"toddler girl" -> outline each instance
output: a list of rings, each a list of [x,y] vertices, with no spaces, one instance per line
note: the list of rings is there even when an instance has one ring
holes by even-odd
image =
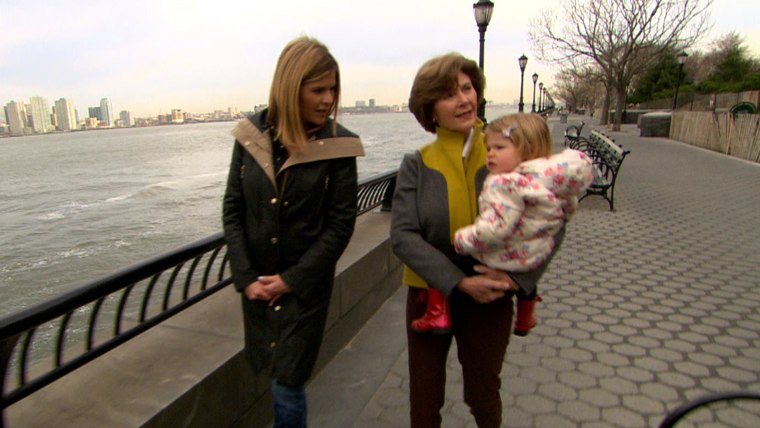
[[[487,167],[489,172],[479,196],[479,215],[474,224],[457,230],[453,244],[458,253],[471,255],[486,265],[504,271],[525,272],[537,267],[554,252],[554,236],[570,218],[578,203],[578,195],[588,187],[593,179],[591,160],[582,152],[570,148],[552,156],[552,139],[545,120],[540,115],[519,113],[500,117],[485,128],[485,143],[487,147]],[[541,300],[535,289],[530,290],[520,289],[517,293],[517,313],[513,334],[525,336],[535,324],[534,309],[536,302]],[[440,322],[430,324],[427,312],[423,317],[412,322],[412,327],[419,331],[425,331],[426,324],[440,326]],[[430,288],[428,293],[437,293],[436,289]]]

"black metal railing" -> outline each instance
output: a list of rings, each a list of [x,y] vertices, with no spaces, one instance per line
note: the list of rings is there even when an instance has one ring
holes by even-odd
[[[227,265],[227,257],[223,233],[219,232],[206,238],[106,276],[48,301],[0,320],[0,412],[22,399],[227,286],[232,282]],[[395,168],[359,181],[357,214],[362,214],[382,205],[383,210],[389,210],[397,172]],[[49,366],[39,356],[50,355]],[[5,426],[4,415],[0,415],[0,428]]]
[[[670,411],[660,424],[658,428],[672,428],[684,421],[683,426],[741,426],[745,427],[760,426],[760,393],[751,391],[728,391],[707,394],[681,405]],[[699,415],[692,419],[687,416],[690,414]],[[735,425],[731,422],[738,423]]]
[[[553,104],[549,106],[537,111],[536,113],[543,116],[551,116],[553,113],[555,109]]]
[[[395,189],[397,169],[392,169],[367,178],[361,181],[358,190],[357,214],[361,215],[379,206],[385,211],[389,211],[391,207],[392,196]]]

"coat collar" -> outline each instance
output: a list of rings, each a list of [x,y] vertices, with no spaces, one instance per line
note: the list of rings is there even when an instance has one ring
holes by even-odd
[[[292,154],[284,164],[280,172],[281,173],[289,167],[300,164],[324,160],[348,157],[365,156],[364,150],[359,137],[347,132],[342,136],[331,136],[323,130],[329,129],[329,124],[317,133],[317,137],[307,142],[303,149]],[[236,139],[261,167],[272,184],[276,184],[274,168],[272,161],[272,141],[265,122],[266,110],[258,114],[240,121],[232,132]]]

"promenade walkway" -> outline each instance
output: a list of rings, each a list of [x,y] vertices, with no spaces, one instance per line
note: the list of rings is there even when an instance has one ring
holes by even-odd
[[[656,427],[670,409],[706,393],[731,390],[760,390],[760,166],[663,138],[640,138],[636,126],[626,124],[621,132],[607,133],[630,152],[621,169],[615,197],[616,212],[609,212],[606,200],[592,196],[581,203],[562,247],[539,287],[544,301],[538,308],[540,323],[527,338],[512,337],[502,374],[505,427]],[[408,426],[408,381],[403,308],[406,290],[400,288],[366,325],[360,333],[309,385],[310,428],[391,428]],[[444,412],[444,427],[476,427],[462,399],[460,369],[454,354],[450,356]],[[552,118],[549,122],[559,151],[565,125]],[[570,116],[570,124],[593,119]],[[583,129],[584,136],[597,127],[592,123]]]

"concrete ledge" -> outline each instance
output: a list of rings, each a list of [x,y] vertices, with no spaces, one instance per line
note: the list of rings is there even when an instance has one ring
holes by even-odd
[[[670,134],[670,130],[672,115],[670,112],[655,112],[642,115],[639,119],[640,137],[663,137],[668,138]]]
[[[231,286],[185,311],[8,408],[5,413],[8,428],[37,426],[76,427],[266,427],[271,419],[271,401],[268,378],[251,372],[242,353],[243,335],[240,296]],[[401,265],[392,253],[389,243],[390,213],[372,212],[358,217],[356,231],[346,252],[339,262],[325,337],[315,371],[321,370],[351,339],[374,313],[400,287]]]

